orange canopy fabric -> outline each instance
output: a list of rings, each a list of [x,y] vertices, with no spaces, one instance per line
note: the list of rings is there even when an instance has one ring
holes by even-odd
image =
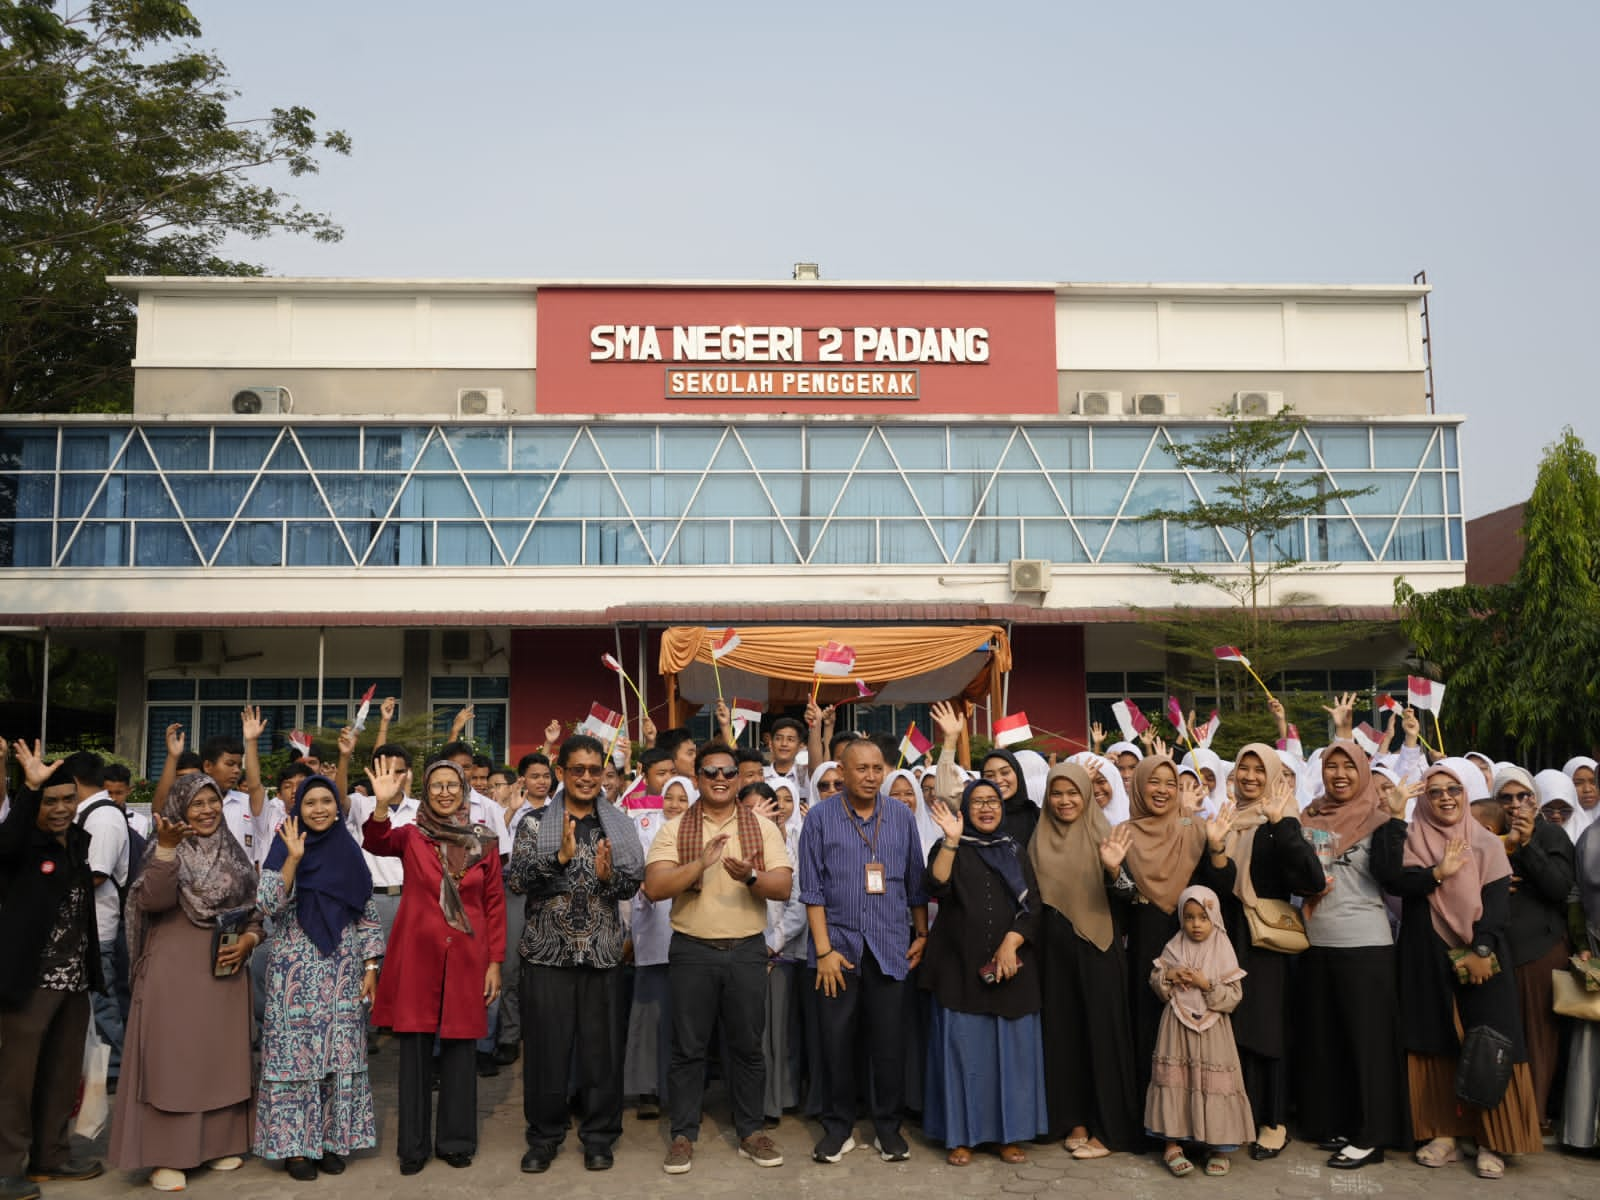
[[[743,671],[772,681],[770,700],[804,701],[810,693],[817,648],[830,641],[844,643],[855,651],[854,669],[847,679],[824,678],[821,698],[824,702],[854,697],[859,679],[875,690],[887,683],[941,671],[965,657],[985,652],[977,670],[957,694],[978,703],[988,698],[997,674],[1011,670],[1011,648],[1003,627],[991,625],[962,626],[890,626],[868,627],[776,626],[738,626],[739,645],[718,663],[718,669]],[[659,667],[662,676],[675,676],[696,663],[709,667],[713,660],[712,645],[722,631],[701,626],[673,626],[662,634]]]

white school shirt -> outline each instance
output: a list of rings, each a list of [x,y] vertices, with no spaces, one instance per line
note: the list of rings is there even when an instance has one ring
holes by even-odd
[[[115,941],[121,918],[121,906],[118,887],[126,884],[129,870],[129,843],[127,822],[119,805],[110,804],[94,812],[82,825],[91,837],[88,860],[92,872],[106,876],[105,881],[93,888],[98,938],[101,946]],[[108,793],[102,789],[79,803],[76,813],[81,814],[98,802],[109,799]]]
[[[490,798],[472,788],[469,792],[469,813],[472,821],[487,826],[497,836],[500,856],[505,857],[511,854],[513,846],[513,839],[505,821],[502,807]]]
[[[277,829],[286,815],[282,804],[275,794],[268,795],[259,816],[251,814],[249,793],[235,789],[227,792],[223,802],[223,815],[229,829],[253,865],[259,870],[266,857]]]
[[[402,859],[398,857],[380,857],[369,854],[363,846],[362,852],[371,874],[374,887],[402,886],[404,880]],[[359,793],[350,793],[346,823],[358,845],[362,845],[362,828],[375,811],[376,803],[375,798]],[[418,799],[406,795],[399,803],[390,806],[389,819],[391,827],[398,827],[415,823],[419,807]]]

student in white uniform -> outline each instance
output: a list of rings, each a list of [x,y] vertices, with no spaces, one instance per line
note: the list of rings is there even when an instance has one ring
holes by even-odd
[[[130,862],[128,823],[122,810],[103,787],[103,759],[87,751],[70,755],[62,765],[75,783],[77,802],[75,820],[90,836],[88,859],[94,882],[94,906],[104,991],[89,993],[96,1030],[111,1049],[108,1080],[115,1080],[119,1074],[126,1015],[117,998],[115,985],[118,941],[122,925],[122,899],[128,883]]]

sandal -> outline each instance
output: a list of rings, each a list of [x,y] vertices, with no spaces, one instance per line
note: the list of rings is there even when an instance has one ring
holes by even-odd
[[[1025,1151],[1019,1146],[1015,1144],[1006,1144],[999,1150],[999,1156],[1003,1162],[1015,1165],[1025,1164],[1028,1160]]]
[[[1204,1174],[1209,1177],[1220,1177],[1228,1175],[1232,1163],[1226,1156],[1218,1154],[1208,1156],[1204,1168]]]
[[[1476,1173],[1480,1179],[1503,1179],[1506,1164],[1500,1156],[1489,1150],[1480,1148],[1476,1160]]]
[[[1072,1152],[1072,1157],[1081,1160],[1097,1159],[1109,1156],[1112,1152],[1105,1146],[1097,1143],[1091,1139],[1082,1146]]]
[[[1063,1143],[1063,1147],[1070,1153],[1074,1154],[1088,1146],[1090,1140],[1086,1137],[1067,1137]]]
[[[1164,1158],[1164,1163],[1173,1176],[1180,1178],[1186,1177],[1194,1171],[1194,1166],[1186,1157],[1183,1151],[1180,1149],[1172,1155]]]
[[[970,1165],[972,1158],[971,1150],[964,1146],[958,1146],[951,1149],[947,1154],[947,1164],[960,1167]]]
[[[1458,1161],[1459,1155],[1453,1139],[1443,1138],[1435,1138],[1416,1151],[1414,1156],[1417,1162],[1425,1167],[1439,1168]]]

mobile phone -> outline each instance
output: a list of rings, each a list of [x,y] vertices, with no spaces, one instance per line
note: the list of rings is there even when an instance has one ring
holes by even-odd
[[[215,941],[218,950],[238,944],[242,935],[238,933],[231,932],[220,934]],[[214,960],[214,977],[227,977],[237,972],[239,964],[228,966]]]

